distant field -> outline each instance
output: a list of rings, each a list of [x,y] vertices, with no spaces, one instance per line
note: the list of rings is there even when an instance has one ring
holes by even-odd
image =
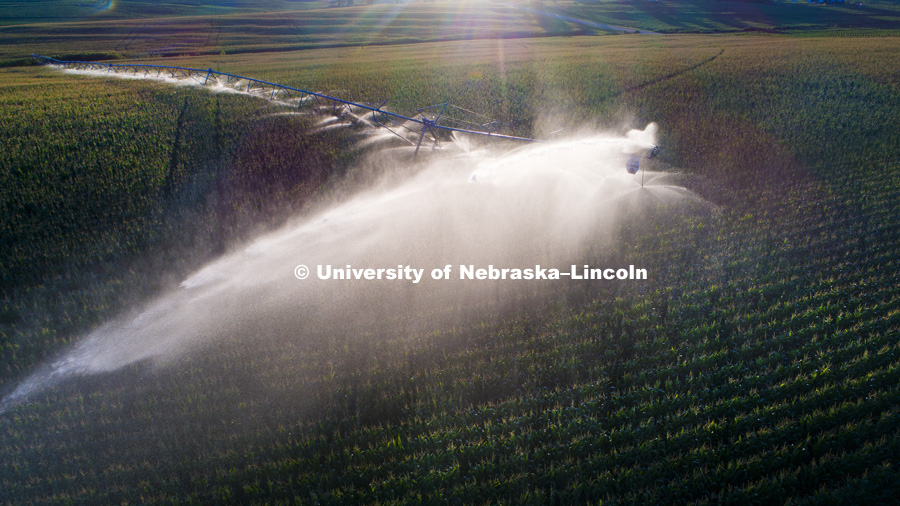
[[[0,2],[0,25],[16,24],[106,20],[171,16],[214,15],[303,9],[324,7],[328,4],[323,0],[225,0],[221,1],[197,0],[163,1],[131,0],[6,0]]]
[[[444,40],[537,37],[552,35],[568,35],[594,31],[501,4],[464,1],[400,4],[382,4],[334,9],[233,14],[188,15],[173,17],[146,17],[110,20],[85,20],[0,27],[0,61],[27,57],[33,53],[65,56],[89,53],[115,53],[132,57],[277,51],[335,46],[409,43]]]
[[[613,0],[581,1],[561,0],[557,2],[543,2],[544,9],[565,14],[578,19],[668,33],[691,32],[725,32],[747,30],[804,30],[814,28],[861,27],[897,29],[900,21],[900,5],[896,2],[881,0],[863,2],[858,6],[853,6],[851,1],[844,4],[814,4],[792,1],[749,1],[667,0],[655,1],[645,0],[625,1]]]
[[[894,33],[900,25],[900,6],[893,2],[875,1],[856,8],[848,5],[810,5],[799,3],[674,1],[524,2],[520,1],[502,2],[447,1],[394,3],[383,2],[339,8],[321,8],[324,3],[287,1],[211,3],[195,2],[175,4],[119,0],[106,10],[65,2],[0,2],[0,64],[26,64],[31,53],[74,58],[89,56],[99,59],[123,57],[135,58],[205,54],[284,51],[322,47],[379,45],[439,41],[618,33],[616,29],[636,29],[660,32],[729,32],[745,30],[785,31],[796,34],[825,29],[844,28],[844,35],[882,35]]]
[[[897,283],[900,201],[900,41],[895,37],[839,39],[752,34],[501,39],[180,58],[163,61],[240,73],[364,100],[391,99],[390,108],[405,111],[447,100],[500,119],[518,133],[542,136],[563,127],[626,128],[658,121],[663,149],[660,168],[681,173],[684,183],[713,204],[713,212],[673,215],[663,207],[653,229],[636,227],[623,237],[622,257],[656,267],[654,280],[639,290],[602,290],[584,297],[564,293],[538,309],[414,335],[380,328],[365,336],[335,336],[323,346],[302,346],[304,332],[243,346],[245,336],[224,336],[222,347],[170,368],[132,367],[59,385],[0,418],[0,491],[12,505],[66,502],[405,504],[435,503],[564,504],[889,503],[899,497],[900,297]],[[5,391],[85,330],[165,288],[255,226],[270,226],[353,174],[353,153],[341,137],[309,137],[308,124],[269,115],[276,110],[261,101],[151,83],[61,75],[49,69],[29,67],[0,70],[0,202],[4,218],[2,260],[7,277],[0,309],[0,360]],[[304,172],[296,159],[317,160],[320,171]]]

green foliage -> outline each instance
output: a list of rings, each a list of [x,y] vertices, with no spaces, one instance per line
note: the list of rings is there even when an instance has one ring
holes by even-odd
[[[897,285],[900,95],[896,39],[808,39],[754,35],[468,41],[389,48],[345,48],[216,60],[226,70],[365,100],[392,98],[391,107],[400,111],[448,100],[499,118],[521,133],[547,132],[597,117],[612,130],[659,121],[665,170],[681,169],[685,183],[715,206],[655,211],[663,218],[627,229],[616,254],[652,271],[647,284],[567,288],[539,303],[422,333],[404,321],[360,335],[314,335],[299,328],[279,337],[226,336],[213,348],[166,367],[144,364],[59,385],[0,417],[0,489],[11,504],[61,502],[382,504],[887,503],[900,495],[897,465],[900,452],[900,302]],[[341,139],[307,137],[307,124],[265,117],[269,107],[249,99],[140,83],[63,77],[38,69],[3,70],[9,89],[0,93],[4,149],[5,226],[19,246],[2,259],[23,272],[54,257],[63,271],[34,271],[44,288],[17,281],[0,309],[0,344],[10,376],[30,370],[43,350],[56,350],[84,327],[115,314],[117,308],[74,305],[86,287],[120,283],[119,294],[141,290],[149,275],[106,277],[94,283],[81,263],[119,267],[131,260],[180,258],[185,249],[165,254],[165,241],[196,237],[195,261],[160,269],[175,276],[214,254],[204,244],[221,233],[226,242],[254,223],[277,223],[278,209],[260,209],[263,195],[292,195],[304,181],[329,187],[330,152],[341,147]],[[322,163],[290,166],[292,144]],[[68,268],[74,287],[51,280]],[[71,261],[64,259],[68,243],[81,247]],[[72,225],[55,217],[56,206],[71,216]],[[122,157],[122,167],[106,165],[111,154]],[[67,333],[62,318],[80,318]],[[178,61],[199,68],[203,58]],[[77,187],[77,201],[64,190]]]
[[[896,30],[900,19],[900,10],[895,2],[884,0],[869,1],[859,6],[852,6],[854,2],[821,4],[795,1],[709,0],[643,0],[623,1],[619,0],[575,1],[562,0],[545,6],[572,17],[590,21],[667,33],[700,33],[772,31],[787,31],[801,34],[808,30],[832,30],[837,27],[878,28]]]
[[[235,14],[245,14],[257,12],[290,11],[302,9],[323,7],[326,2],[318,0],[220,0],[213,2],[206,0],[180,0],[176,2],[165,2],[142,0],[2,0],[0,4],[0,26],[14,24],[106,20],[117,20],[134,18],[192,16]]]
[[[339,136],[310,136],[304,117],[271,118],[272,108],[262,100],[239,96],[217,96],[204,91],[149,84],[128,87],[123,81],[55,75],[43,68],[7,74],[14,79],[0,90],[0,212],[5,218],[0,225],[0,272],[2,343],[3,380],[19,376],[101,319],[171,285],[175,279],[257,227],[272,226],[307,203],[334,170],[345,141]]]
[[[220,12],[197,15],[148,17],[144,15],[112,20],[92,18],[7,26],[0,26],[0,61],[21,59],[30,55],[61,56],[72,53],[120,52],[129,57],[207,55],[271,52],[312,48],[416,43],[429,41],[537,37],[583,33],[581,29],[569,22],[549,21],[545,17],[507,5],[470,1],[455,2],[421,2],[398,5],[384,3],[346,8],[281,11],[263,10],[251,13],[231,14]]]

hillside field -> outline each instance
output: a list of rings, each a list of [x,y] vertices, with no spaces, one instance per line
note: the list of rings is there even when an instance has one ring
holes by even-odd
[[[225,71],[366,101],[390,100],[392,110],[405,112],[447,101],[498,119],[513,133],[544,138],[556,130],[620,132],[656,121],[663,149],[654,169],[671,173],[703,202],[683,209],[650,203],[655,219],[625,227],[614,255],[653,271],[646,283],[562,288],[526,304],[498,306],[445,326],[377,325],[361,333],[310,337],[312,330],[292,327],[275,336],[225,335],[213,346],[161,366],[145,360],[112,372],[72,377],[0,413],[0,503],[5,504],[767,504],[896,504],[900,493],[900,226],[900,39],[894,36],[846,37],[759,33],[582,36],[574,24],[536,38],[474,37],[423,43],[358,45],[236,54],[218,51],[146,61]],[[87,331],[173,288],[192,271],[255,236],[357,191],[374,177],[360,165],[368,153],[348,130],[316,130],[316,117],[280,114],[284,108],[259,99],[155,82],[71,75],[42,66],[0,68],[0,393],[7,395],[44,364],[69,350]],[[46,47],[53,54],[96,50],[87,37],[74,50],[56,41]],[[2,59],[24,55],[4,26]],[[545,2],[546,6],[590,16],[590,5]],[[516,30],[547,31],[536,20]]]
[[[778,32],[800,35],[896,35],[900,20],[900,6],[895,1],[875,0],[856,7],[848,4],[810,4],[790,2],[675,0],[531,1],[521,0],[499,1],[356,1],[352,7],[320,8],[328,2],[277,0],[254,2],[240,0],[218,3],[188,1],[168,3],[127,0],[95,2],[102,7],[73,1],[0,2],[0,66],[29,64],[31,53],[66,59],[110,59],[253,53],[347,46],[389,45],[441,41],[503,38],[514,39],[559,36],[612,34],[637,30],[670,33]]]

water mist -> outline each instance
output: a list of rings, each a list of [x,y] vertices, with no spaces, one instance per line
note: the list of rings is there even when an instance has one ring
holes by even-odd
[[[71,377],[113,371],[136,362],[173,363],[226,337],[252,345],[258,339],[280,339],[313,346],[321,339],[336,335],[364,335],[369,329],[400,333],[439,328],[443,324],[477,317],[505,302],[558,286],[554,280],[459,280],[460,266],[524,269],[539,266],[564,270],[619,240],[623,222],[650,218],[647,203],[691,198],[686,190],[665,183],[665,177],[652,173],[645,185],[624,170],[627,157],[657,143],[655,123],[642,130],[633,130],[624,135],[592,135],[552,142],[535,143],[498,153],[473,149],[462,138],[426,161],[412,162],[408,151],[387,148],[377,154],[378,162],[395,166],[407,176],[387,178],[313,215],[304,216],[203,267],[183,281],[180,286],[130,314],[108,322],[84,336],[71,349],[27,378],[0,403],[0,413],[25,400],[28,396]],[[319,279],[320,268],[336,269],[420,270],[421,279]],[[450,279],[434,279],[432,271],[449,267]],[[307,266],[309,277],[298,279],[297,268]],[[581,281],[587,283],[629,281]]]

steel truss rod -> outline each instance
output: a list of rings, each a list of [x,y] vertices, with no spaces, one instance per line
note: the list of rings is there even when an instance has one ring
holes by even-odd
[[[367,105],[323,94],[257,79],[208,69],[202,69],[146,64],[115,64],[79,61],[63,61],[35,54],[31,56],[41,64],[48,64],[75,70],[89,70],[100,71],[105,70],[110,73],[127,73],[148,75],[155,72],[158,78],[164,75],[174,78],[195,79],[200,85],[207,85],[211,79],[216,83],[220,83],[219,79],[224,78],[226,85],[236,86],[243,81],[247,83],[244,91],[255,95],[268,96],[274,99],[280,92],[290,98],[295,93],[299,94],[301,104],[311,100],[329,100],[337,108],[338,104],[363,109],[379,115],[384,119],[400,120],[421,125],[419,145],[427,130],[433,135],[435,130],[465,133],[494,138],[538,143],[539,139],[500,134],[494,132],[441,125],[437,123],[448,106],[455,107],[449,104],[441,104],[417,110],[422,118],[414,118],[382,109],[384,104]],[[426,118],[423,112],[437,107],[442,108],[433,119]],[[486,123],[479,126],[490,127],[495,123]]]

